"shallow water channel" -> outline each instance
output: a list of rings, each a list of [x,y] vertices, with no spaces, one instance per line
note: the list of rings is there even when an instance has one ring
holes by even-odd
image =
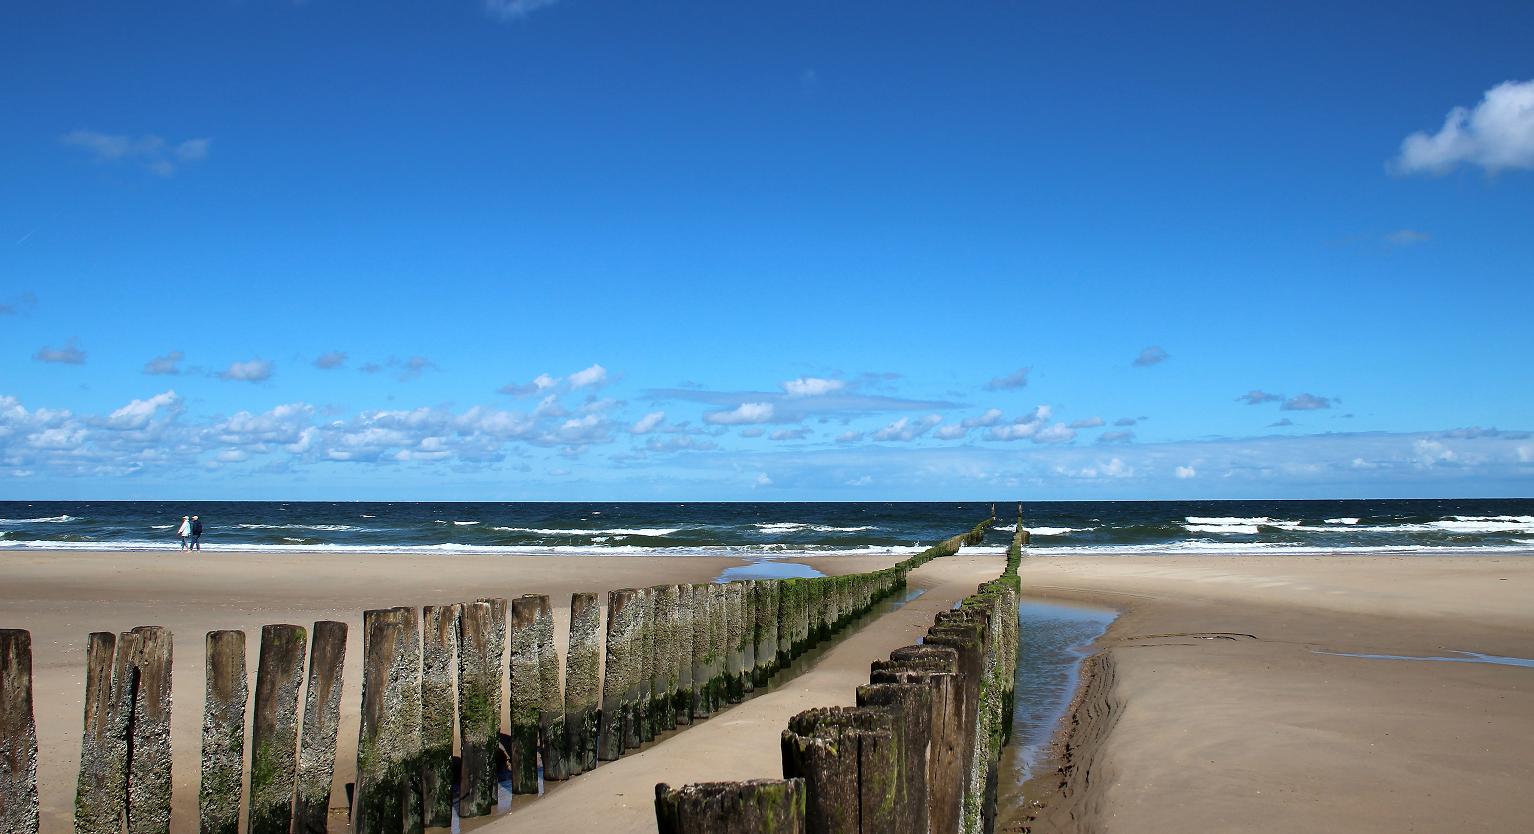
[[[1051,786],[1048,777],[1059,764],[1051,755],[1050,743],[1066,714],[1078,686],[1082,661],[1088,656],[1091,644],[1106,631],[1118,613],[1110,609],[1023,597],[1019,603],[1020,633],[1011,744],[1003,750],[999,782],[998,823],[1003,823],[1025,815],[1028,803],[1039,798]]]

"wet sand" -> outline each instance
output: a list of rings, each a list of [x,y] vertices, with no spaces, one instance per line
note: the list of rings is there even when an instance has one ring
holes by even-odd
[[[1153,832],[1180,831],[1498,832],[1528,830],[1534,817],[1534,747],[1534,669],[1470,663],[1367,659],[1321,652],[1442,657],[1460,651],[1534,659],[1534,559],[1529,556],[1210,556],[1026,557],[1021,573],[1025,595],[1100,604],[1123,612],[1100,641],[1072,719],[1068,770],[1030,830],[1037,832]],[[1016,815],[1002,830],[1028,830]]]

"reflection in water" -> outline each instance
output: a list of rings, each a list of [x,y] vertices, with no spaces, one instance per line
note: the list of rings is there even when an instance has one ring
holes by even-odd
[[[1003,820],[1023,810],[1024,802],[1035,797],[1025,796],[1025,783],[1046,768],[1048,746],[1075,693],[1082,661],[1088,654],[1088,647],[1104,632],[1117,615],[1116,611],[1080,605],[1041,601],[1025,598],[1019,602],[1020,632],[1012,742],[1003,752],[999,805]]]
[[[740,580],[804,578],[822,577],[823,573],[803,563],[762,559],[755,561],[750,564],[737,566],[726,569],[716,578],[715,582],[726,582]]]
[[[1316,654],[1373,659],[1452,662],[1471,663],[1481,663],[1528,668],[1534,668],[1534,659],[1489,655],[1475,652],[1457,651],[1453,653],[1457,656],[1409,656],[1321,651],[1317,650]]]

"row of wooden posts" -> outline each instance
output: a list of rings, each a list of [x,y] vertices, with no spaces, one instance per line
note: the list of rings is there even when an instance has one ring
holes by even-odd
[[[693,784],[675,790],[665,783],[656,785],[656,811],[660,834],[988,834],[994,830],[1000,753],[1010,736],[1019,635],[1017,570],[1027,538],[1020,519],[1001,576],[981,586],[955,610],[939,612],[921,644],[901,648],[871,665],[870,684],[857,688],[856,707],[817,708],[795,715],[781,735],[783,779]]]
[[[567,780],[649,742],[658,734],[712,715],[765,684],[777,671],[905,585],[910,569],[982,538],[989,521],[883,570],[847,576],[669,585],[610,591],[603,634],[602,608],[596,593],[573,594],[562,688],[549,597],[536,595],[363,612],[362,700],[355,783],[348,786],[355,834],[415,834],[427,826],[449,826],[455,806],[461,818],[489,814],[496,805],[499,772],[509,768],[513,793],[537,793],[542,779]],[[262,627],[248,763],[245,754],[247,686],[245,633],[219,630],[206,634],[206,686],[199,804],[200,834],[238,834],[242,785],[249,781],[247,834],[323,834],[327,830],[348,625],[326,620],[312,629],[282,623]],[[143,626],[122,634],[91,633],[87,649],[84,724],[75,808],[75,834],[168,834],[170,825],[172,633],[161,626]],[[30,634],[22,630],[0,630],[0,834],[37,834],[37,748],[32,706]],[[511,727],[501,733],[502,691],[509,673]],[[455,729],[461,757],[453,757]]]

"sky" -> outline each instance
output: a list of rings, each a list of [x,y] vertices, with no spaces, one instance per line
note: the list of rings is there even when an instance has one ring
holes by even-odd
[[[0,499],[785,500],[1107,499],[1534,496],[1534,7],[1527,3],[711,3],[530,0],[91,2],[18,0],[0,11]]]

